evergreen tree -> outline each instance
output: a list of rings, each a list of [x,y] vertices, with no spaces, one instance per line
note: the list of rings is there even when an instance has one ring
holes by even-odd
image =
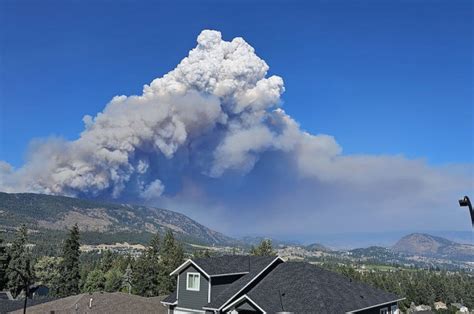
[[[256,246],[256,248],[252,246],[250,253],[251,255],[260,256],[276,256],[276,252],[273,249],[272,245],[272,241],[268,239],[266,239],[261,242],[257,248]]]
[[[104,291],[105,287],[106,279],[104,273],[98,268],[88,274],[84,287],[84,292],[89,292]]]
[[[161,242],[159,233],[155,233],[149,243],[148,253],[156,257],[157,256],[159,255],[160,251]]]
[[[3,242],[3,238],[0,237],[0,290],[4,290],[7,286],[8,281],[7,276],[7,269],[9,262],[9,256],[5,246],[4,246]]]
[[[114,255],[110,250],[104,250],[103,253],[102,257],[100,261],[100,268],[103,273],[105,273],[109,271],[112,268],[115,256]]]
[[[59,290],[59,284],[61,275],[59,270],[63,258],[57,257],[43,256],[36,262],[34,266],[35,276],[37,280],[37,283],[47,285],[50,289],[50,295],[57,295]]]
[[[134,293],[148,297],[160,295],[160,286],[159,282],[160,278],[160,255],[159,257],[160,249],[160,237],[156,233],[150,241],[147,251],[138,258],[135,264],[135,268],[133,269],[132,282]]]
[[[69,236],[64,243],[62,257],[63,258],[60,269],[61,277],[59,293],[62,296],[66,296],[78,294],[80,291],[80,274],[79,263],[80,249],[79,238],[80,240],[79,229],[76,223],[70,231]]]
[[[207,249],[203,250],[195,250],[193,253],[193,258],[207,258],[211,257],[211,252]]]
[[[130,294],[131,294],[132,282],[133,275],[131,265],[129,263],[122,277],[122,287],[126,288],[126,291]]]
[[[105,274],[105,291],[110,292],[115,292],[120,290],[122,286],[122,279],[123,275],[119,269],[117,268],[112,268],[106,273]]]
[[[184,251],[182,245],[175,239],[173,234],[171,230],[168,230],[164,237],[163,242],[160,253],[161,253],[160,266],[160,290],[161,294],[169,294],[175,289],[176,285],[176,279],[169,275],[172,271],[182,264],[184,259]]]
[[[28,237],[26,225],[22,225],[18,231],[9,251],[10,258],[7,270],[8,286],[14,297],[18,296],[23,289],[33,283],[34,279],[34,272],[32,268],[31,256],[27,246]]]

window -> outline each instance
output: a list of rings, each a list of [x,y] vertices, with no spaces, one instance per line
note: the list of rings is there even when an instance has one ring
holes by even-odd
[[[392,305],[391,308],[391,313],[394,314],[395,314],[398,308],[398,306],[396,305]]]
[[[199,291],[200,289],[200,274],[198,273],[194,273],[190,272],[188,273],[187,274],[187,290],[195,291]]]
[[[381,309],[380,310],[380,314],[388,314],[388,307],[386,307]]]

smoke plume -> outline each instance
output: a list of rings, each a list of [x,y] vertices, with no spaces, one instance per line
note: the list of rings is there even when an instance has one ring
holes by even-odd
[[[470,178],[449,170],[430,167],[424,161],[407,159],[402,156],[384,156],[342,155],[342,149],[332,136],[310,134],[302,130],[296,121],[281,108],[281,96],[284,91],[283,79],[278,76],[267,76],[269,67],[241,37],[225,42],[218,31],[203,30],[197,39],[197,45],[172,71],[144,86],[142,94],[131,96],[115,96],[96,117],[88,116],[83,117],[85,127],[78,140],[70,141],[54,138],[32,142],[25,165],[16,171],[7,164],[0,161],[0,189],[8,192],[27,191],[62,195],[132,199],[163,204],[183,206],[202,216],[205,210],[189,204],[199,201],[208,212],[222,208],[216,217],[226,217],[235,212],[261,219],[258,213],[271,213],[276,225],[280,224],[285,208],[297,206],[300,210],[295,217],[312,217],[314,212],[318,212],[318,217],[324,217],[326,210],[341,210],[334,202],[342,196],[357,208],[374,208],[371,202],[377,203],[377,210],[384,212],[409,207],[427,207],[419,204],[446,204],[447,199],[472,183]]]

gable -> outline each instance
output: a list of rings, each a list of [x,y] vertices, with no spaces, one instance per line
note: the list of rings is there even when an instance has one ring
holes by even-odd
[[[177,281],[177,306],[183,308],[202,310],[202,307],[208,303],[209,289],[209,281],[203,272],[198,269],[198,268],[191,264],[186,267],[179,273]],[[188,285],[188,281],[191,280],[190,276],[194,276],[197,274],[199,275],[198,286],[197,290],[191,289]]]

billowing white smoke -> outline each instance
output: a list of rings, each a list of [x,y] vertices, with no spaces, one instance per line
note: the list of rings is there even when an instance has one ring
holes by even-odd
[[[284,91],[283,80],[277,76],[266,77],[269,66],[255,54],[254,49],[241,38],[236,38],[229,42],[222,40],[220,32],[204,30],[197,39],[198,45],[174,70],[144,86],[143,94],[139,96],[116,96],[96,118],[84,116],[85,128],[78,140],[71,142],[52,140],[36,145],[30,154],[31,158],[23,168],[3,180],[4,189],[11,188],[57,194],[98,194],[107,191],[117,198],[132,179],[145,199],[161,195],[165,188],[159,177],[149,178],[150,156],[161,155],[172,160],[179,149],[188,149],[188,154],[195,154],[188,148],[199,143],[199,150],[209,150],[210,159],[200,165],[202,172],[213,177],[218,177],[229,170],[250,171],[261,153],[270,150],[296,151],[299,146],[308,146],[317,159],[337,154],[340,149],[331,137],[324,136],[318,137],[301,132],[295,122],[278,107],[280,96]]]
[[[278,209],[284,215],[288,207],[298,207],[306,216],[298,221],[300,225],[314,208],[339,210],[347,205],[335,206],[331,198],[342,196],[352,207],[394,211],[403,208],[426,208],[436,203],[440,209],[457,193],[466,187],[472,186],[472,179],[457,173],[427,166],[425,162],[397,156],[349,156],[341,154],[342,149],[331,136],[310,134],[301,130],[298,124],[279,107],[284,87],[282,78],[275,76],[267,77],[268,66],[242,38],[236,38],[229,42],[222,40],[220,32],[205,30],[197,37],[198,44],[174,70],[144,86],[142,96],[116,96],[96,117],[84,116],[85,129],[78,140],[70,142],[59,139],[51,139],[33,143],[25,166],[15,171],[8,164],[0,162],[0,191],[28,191],[68,195],[109,196],[117,198],[140,198],[146,201],[177,198],[188,199],[205,194],[210,206],[239,207],[229,212],[243,212],[247,207],[264,208],[272,207],[274,219],[278,219]],[[243,198],[235,198],[235,193],[223,193],[235,199],[229,200],[215,191],[212,180],[223,180],[227,174],[245,175],[254,170],[259,161],[276,169],[264,176],[251,178],[246,186],[258,185],[258,189],[246,194],[250,206],[239,205]],[[287,193],[290,197],[281,196],[276,191]],[[276,159],[266,158],[270,155],[277,155]],[[281,189],[281,182],[289,183]]]

